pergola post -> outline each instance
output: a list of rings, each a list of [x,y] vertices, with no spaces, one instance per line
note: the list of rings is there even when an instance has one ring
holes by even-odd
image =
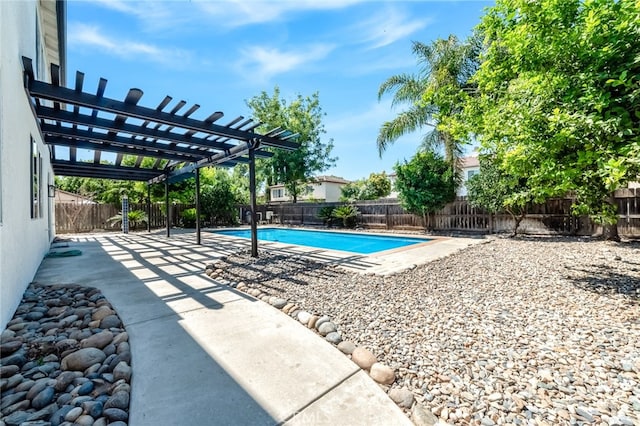
[[[201,234],[200,211],[200,169],[196,168],[195,172],[195,176],[196,190],[195,197],[196,219],[196,241],[197,245],[201,245]]]
[[[170,236],[170,232],[171,212],[169,206],[169,182],[168,177],[165,181],[165,197],[166,219],[166,237],[169,238]]]
[[[257,233],[256,212],[257,208],[255,170],[255,148],[249,148],[249,185],[250,195],[251,217],[251,257],[258,257]]]
[[[151,195],[151,185],[147,183],[147,196],[146,200],[147,216],[147,231],[151,233],[151,223],[150,225],[151,219],[151,199],[150,201]]]

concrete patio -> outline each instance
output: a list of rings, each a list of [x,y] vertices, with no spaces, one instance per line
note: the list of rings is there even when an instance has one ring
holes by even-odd
[[[34,280],[42,284],[74,283],[99,288],[114,306],[130,334],[133,372],[129,425],[238,424],[344,424],[393,425],[412,424],[409,420],[372,379],[332,345],[296,321],[270,306],[234,289],[217,283],[202,274],[205,264],[221,256],[247,246],[247,241],[204,236],[202,245],[196,245],[194,233],[180,233],[169,238],[146,234],[109,234],[76,236],[61,250],[80,249],[84,254],[74,257],[45,259]],[[375,266],[376,261],[315,250],[306,254],[314,259],[342,263],[347,267],[362,270]],[[272,249],[296,251],[296,248],[282,248],[276,244]]]

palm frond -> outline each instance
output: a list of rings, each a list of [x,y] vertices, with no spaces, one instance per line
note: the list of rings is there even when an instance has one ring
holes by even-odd
[[[392,120],[384,123],[380,129],[377,139],[378,150],[380,157],[386,149],[388,145],[394,142],[400,137],[404,135],[415,131],[424,126],[434,126],[431,122],[431,115],[426,107],[413,106],[412,108],[402,112]]]

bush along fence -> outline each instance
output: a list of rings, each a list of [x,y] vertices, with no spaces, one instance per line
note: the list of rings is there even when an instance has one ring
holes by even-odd
[[[594,235],[602,230],[587,217],[576,217],[571,214],[571,199],[550,199],[544,204],[529,206],[526,217],[519,226],[519,233],[531,234]],[[465,197],[460,197],[432,216],[433,230],[437,232],[490,233],[512,232],[515,222],[508,213],[490,214],[472,206]],[[109,219],[119,213],[119,208],[105,204],[56,204],[56,233],[68,233],[119,230],[119,225],[109,223]],[[358,210],[357,225],[365,228],[383,230],[423,230],[422,218],[405,211],[396,199],[357,202],[353,204]],[[345,205],[345,203],[276,203],[258,206],[258,220],[262,223],[314,226],[319,227],[328,226],[320,210],[327,207],[334,208]],[[616,192],[619,216],[618,228],[621,236],[640,237],[640,189],[625,189]],[[152,229],[166,227],[164,204],[151,204],[149,222]],[[194,206],[186,204],[172,204],[171,209],[171,226],[183,226],[182,219],[183,211]],[[249,206],[238,206],[238,219],[246,224]],[[147,210],[146,204],[131,203],[130,210]],[[138,229],[146,229],[146,223],[139,223]],[[333,226],[339,226],[343,221],[335,220]]]

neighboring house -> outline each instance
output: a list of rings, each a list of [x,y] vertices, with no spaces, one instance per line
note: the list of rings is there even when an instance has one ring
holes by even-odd
[[[4,329],[17,307],[24,291],[33,278],[55,235],[53,199],[48,197],[49,186],[55,181],[50,161],[49,147],[44,144],[34,112],[31,99],[24,87],[22,56],[32,58],[35,77],[40,80],[51,82],[49,67],[45,64],[60,64],[61,76],[65,75],[66,24],[65,11],[66,4],[62,1],[42,0],[38,1],[0,1],[0,330]]]
[[[391,185],[391,190],[388,196],[382,198],[387,199],[396,199],[399,197],[399,193],[396,189],[396,181],[397,177],[396,173],[390,173],[386,175],[389,180]]]
[[[97,204],[91,198],[78,194],[58,189],[55,189],[55,204]]]
[[[341,192],[342,187],[350,182],[340,177],[332,176],[317,176],[314,180],[308,184],[309,189],[305,193],[298,196],[298,201],[306,201],[311,200],[325,202],[336,202],[340,200]],[[269,187],[271,202],[291,202],[293,199],[287,192],[283,183]]]
[[[477,155],[472,155],[470,156],[461,158],[461,169],[462,181],[460,186],[457,191],[457,196],[467,196],[467,192],[466,183],[472,176],[479,173],[480,169],[479,161]]]

